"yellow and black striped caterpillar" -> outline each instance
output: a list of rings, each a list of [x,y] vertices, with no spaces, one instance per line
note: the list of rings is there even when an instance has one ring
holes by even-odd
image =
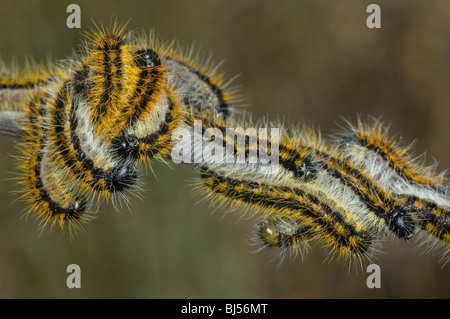
[[[0,134],[18,137],[20,180],[29,213],[40,218],[42,227],[48,224],[72,231],[91,218],[100,200],[127,201],[127,193],[139,191],[140,165],[154,160],[184,162],[194,167],[199,173],[197,191],[217,201],[259,215],[261,219],[257,224],[257,238],[262,245],[304,255],[311,241],[319,242],[334,255],[359,263],[379,249],[381,239],[389,234],[408,241],[420,232],[434,239],[433,244],[444,248],[444,262],[450,247],[450,200],[445,175],[412,159],[409,147],[403,147],[388,135],[386,128],[377,120],[360,121],[337,136],[325,138],[308,126],[290,130],[276,123],[253,123],[235,112],[236,93],[217,70],[201,63],[190,54],[179,53],[172,45],[160,44],[153,35],[149,38],[126,32],[124,26],[115,25],[107,29],[99,28],[88,35],[86,43],[79,52],[66,62],[47,68],[32,65],[24,71],[9,70],[3,65],[0,70]]]

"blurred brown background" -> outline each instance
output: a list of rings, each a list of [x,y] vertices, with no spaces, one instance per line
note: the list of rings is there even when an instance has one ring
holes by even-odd
[[[82,31],[96,23],[109,23],[111,15],[127,21],[132,28],[148,30],[155,29],[162,39],[178,39],[181,44],[195,43],[218,62],[225,58],[223,69],[231,76],[241,74],[235,83],[242,86],[242,94],[255,118],[267,116],[271,119],[281,118],[291,125],[305,122],[314,124],[326,134],[335,132],[341,116],[352,119],[358,114],[381,116],[392,125],[391,133],[399,133],[406,142],[417,139],[416,153],[427,151],[428,159],[437,158],[441,169],[450,168],[450,4],[447,0],[425,1],[357,1],[353,0],[279,1],[228,0],[224,1],[76,1],[81,6]],[[355,273],[339,262],[324,263],[324,251],[316,246],[304,262],[286,260],[277,271],[278,260],[269,251],[252,255],[248,239],[252,231],[252,220],[239,220],[238,212],[227,213],[223,210],[216,210],[198,196],[192,196],[189,181],[196,176],[189,167],[154,164],[155,177],[148,169],[142,199],[132,199],[131,209],[117,214],[104,204],[98,217],[73,241],[57,232],[37,234],[37,222],[20,218],[24,205],[13,192],[18,189],[12,177],[15,170],[13,159],[7,154],[15,154],[14,143],[0,137],[2,153],[0,157],[0,297],[5,298],[384,298],[450,298],[450,264],[441,270],[438,256],[424,253],[416,244],[387,239],[376,262],[381,266],[382,289],[367,289],[365,272]],[[73,1],[6,1],[0,0],[0,55],[6,62],[29,55],[42,60],[51,55],[55,59],[65,58],[79,42],[80,30],[66,28],[66,7]],[[380,4],[382,12],[382,29],[372,30],[366,27],[366,7],[371,3]],[[72,263],[80,265],[82,274],[81,289],[66,288],[66,266]]]

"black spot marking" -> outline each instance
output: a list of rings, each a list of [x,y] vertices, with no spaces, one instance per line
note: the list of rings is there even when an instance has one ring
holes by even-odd
[[[75,94],[80,95],[87,95],[87,91],[88,91],[94,87],[92,86],[94,86],[92,82],[87,80],[89,76],[89,69],[85,68],[81,70],[76,72],[74,78],[74,82]]]
[[[127,135],[129,136],[124,136],[116,137],[112,139],[110,149],[111,147],[112,152],[122,159],[126,159],[132,157],[130,158],[137,159],[139,156],[139,140],[136,136],[132,135]]]
[[[401,207],[395,206],[389,212],[389,218],[388,225],[390,230],[398,237],[403,239],[408,240],[412,238],[416,227],[414,221],[410,215],[403,209]]]
[[[294,170],[294,175],[299,178],[303,178],[306,180],[310,180],[316,177],[318,172],[317,168],[313,160],[310,156],[306,156],[303,160],[301,164]]]
[[[161,62],[159,57],[157,53],[154,51],[150,49],[143,49],[136,51],[134,55],[135,55],[134,60],[135,64],[140,68],[149,68],[161,65]]]
[[[111,192],[119,192],[126,189],[130,188],[135,182],[137,178],[137,170],[135,166],[131,165],[120,165],[122,166],[114,167],[106,171],[105,176],[105,180],[106,188]]]

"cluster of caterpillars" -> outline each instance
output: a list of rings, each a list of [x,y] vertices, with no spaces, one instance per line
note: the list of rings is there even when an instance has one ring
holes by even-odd
[[[101,198],[122,202],[130,192],[139,191],[140,164],[155,160],[170,161],[177,141],[174,134],[177,129],[193,130],[197,120],[205,127],[224,133],[202,143],[214,143],[238,157],[264,145],[268,154],[277,154],[278,165],[269,173],[261,169],[259,162],[228,163],[206,161],[190,163],[199,172],[198,191],[241,211],[249,211],[260,216],[261,220],[257,223],[257,238],[264,247],[278,247],[284,252],[305,254],[311,241],[317,241],[327,248],[330,254],[359,262],[379,248],[380,239],[389,234],[408,241],[420,232],[433,239],[430,245],[444,248],[444,260],[450,246],[450,198],[445,175],[411,157],[411,147],[401,145],[388,135],[387,129],[377,120],[360,120],[337,136],[324,138],[316,131],[306,126],[295,129],[287,129],[279,125],[280,133],[275,142],[266,135],[246,133],[244,147],[235,142],[239,136],[228,137],[225,133],[227,128],[259,127],[235,112],[236,93],[220,72],[195,58],[193,52],[179,53],[173,45],[161,44],[152,36],[148,38],[125,32],[125,26],[115,25],[106,29],[100,28],[89,34],[80,50],[68,60],[51,67],[43,67],[35,64],[22,70],[0,67],[0,134],[18,137],[20,180],[24,199],[29,205],[27,212],[39,218],[42,225],[59,226],[72,232],[93,216]]]

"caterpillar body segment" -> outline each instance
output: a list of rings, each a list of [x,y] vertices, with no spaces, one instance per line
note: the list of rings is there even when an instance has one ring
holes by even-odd
[[[373,119],[365,121],[359,118],[356,125],[349,124],[349,128],[344,132],[339,134],[342,146],[349,148],[347,154],[354,155],[354,160],[358,163],[364,163],[364,166],[375,169],[375,166],[371,167],[370,160],[381,160],[396,173],[396,175],[410,183],[432,188],[432,189],[445,192],[446,183],[445,172],[437,172],[436,168],[437,164],[431,165],[425,165],[423,156],[415,157],[412,154],[412,144],[406,146],[402,146],[395,136],[390,136],[388,129],[381,121]],[[370,156],[376,154],[378,157]]]
[[[25,112],[17,111],[0,111],[0,135],[13,137],[16,138],[20,137],[21,132],[19,128],[24,126],[26,121],[27,121]]]
[[[210,73],[205,70],[195,65],[197,64],[185,58],[174,55],[163,58],[163,61],[170,75],[169,82],[173,84],[175,89],[183,99],[184,104],[200,111],[209,109],[228,117],[233,110],[232,108],[237,95],[234,89],[227,90],[222,75],[217,75],[213,72]]]
[[[49,67],[35,62],[31,60],[27,60],[23,69],[20,69],[16,63],[9,67],[0,61],[0,134],[17,138],[21,136],[22,132],[21,129],[27,120],[27,108],[37,92],[42,91],[49,90],[52,85],[54,77],[52,74],[58,74],[62,71],[55,67]]]
[[[46,225],[59,226],[62,230],[67,228],[71,234],[73,230],[82,228],[81,222],[85,222],[90,220],[92,216],[89,212],[87,199],[82,196],[70,185],[63,182],[65,176],[54,164],[48,151],[48,146],[45,142],[45,137],[48,133],[47,126],[45,122],[47,109],[46,108],[46,93],[41,90],[36,92],[35,95],[28,105],[25,111],[28,119],[22,128],[22,140],[18,146],[21,154],[17,158],[18,165],[22,173],[19,183],[23,186],[23,198],[28,204],[28,210],[27,214],[31,214],[40,219],[40,228],[43,229]]]
[[[10,66],[6,66],[6,63],[0,61],[0,103],[1,109],[4,109],[3,104],[9,102],[17,102],[17,107],[21,106],[23,112],[25,105],[23,102],[29,98],[30,93],[36,89],[44,87],[51,80],[54,70],[42,64],[37,63],[32,60],[26,60],[25,65],[19,68],[18,63],[14,63]]]
[[[445,176],[446,172],[437,172],[436,168],[437,164],[431,165],[424,164],[424,156],[415,157],[411,154],[412,146],[403,147],[398,141],[388,135],[388,129],[382,125],[382,123],[376,120],[372,120],[364,123],[360,118],[356,127],[350,126],[350,129],[340,134],[338,139],[335,140],[339,148],[345,156],[348,161],[354,163],[354,166],[364,168],[371,179],[377,180],[381,187],[388,189],[395,194],[399,196],[408,196],[415,197],[435,202],[439,205],[444,206],[450,206],[448,183]]]

